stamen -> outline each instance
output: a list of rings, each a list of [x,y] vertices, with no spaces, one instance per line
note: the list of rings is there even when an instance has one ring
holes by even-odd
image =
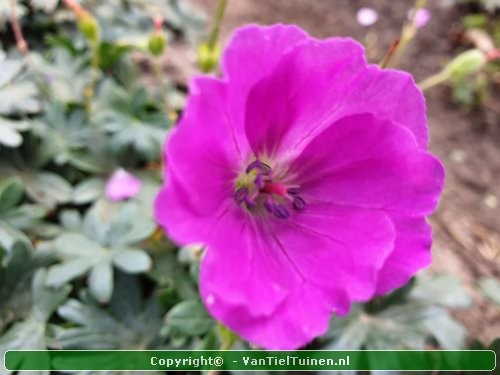
[[[278,218],[283,219],[287,219],[290,217],[290,213],[283,205],[279,205],[277,204],[273,206],[273,211],[272,213]]]
[[[249,164],[245,170],[247,175],[238,182],[237,186],[241,186],[234,192],[234,198],[238,203],[242,203],[254,214],[264,213],[265,211],[280,219],[288,219],[291,215],[291,210],[297,211],[301,211],[306,207],[306,202],[300,195],[300,185],[291,185],[283,182],[281,177],[275,176],[271,167],[259,160],[255,160]]]
[[[297,211],[301,211],[305,208],[306,204],[305,200],[301,197],[300,196],[296,196],[293,198],[293,202],[292,204],[293,208]]]
[[[262,174],[266,176],[267,176],[271,175],[272,171],[272,168],[268,165],[264,163],[261,162],[260,168],[259,169],[261,173]]]
[[[248,195],[249,193],[249,189],[246,187],[241,187],[234,193],[234,197],[235,199],[238,203],[242,203]]]
[[[262,174],[258,174],[254,180],[255,185],[260,189],[263,189],[265,185],[265,183],[264,178]]]
[[[256,205],[257,205],[255,200],[251,198],[247,195],[244,199],[245,204],[248,209],[252,209],[256,207]]]
[[[269,213],[273,213],[274,206],[275,206],[274,202],[270,196],[266,196],[263,203],[264,206]]]
[[[245,172],[248,174],[249,173],[255,169],[259,169],[260,173],[266,176],[270,175],[272,172],[272,168],[268,165],[264,163],[259,160],[255,160],[254,162],[250,163],[247,167]]]

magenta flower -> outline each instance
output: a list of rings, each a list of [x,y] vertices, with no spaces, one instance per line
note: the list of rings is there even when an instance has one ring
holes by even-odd
[[[331,315],[345,315],[353,301],[364,301],[404,285],[415,272],[430,263],[431,231],[424,218],[435,210],[443,184],[444,171],[441,163],[426,151],[428,138],[424,98],[409,74],[368,65],[361,45],[351,39],[335,38],[324,40],[313,39],[296,26],[275,25],[270,27],[248,26],[237,31],[225,52],[222,61],[223,78],[197,77],[192,80],[187,105],[182,119],[169,138],[165,148],[165,185],[156,199],[155,215],[170,237],[180,244],[203,243],[206,249],[201,265],[200,288],[203,300],[211,314],[248,341],[265,348],[288,349],[300,347],[326,331]]]
[[[427,25],[431,18],[431,13],[428,9],[424,8],[422,8],[417,10],[414,16],[414,21],[415,27],[420,28],[421,28]],[[412,19],[415,9],[410,9],[408,12],[408,19]]]
[[[112,201],[120,201],[131,198],[135,197],[140,192],[142,185],[142,181],[122,168],[118,168],[120,169],[115,170],[107,182],[105,188],[105,194],[106,198]]]
[[[376,10],[367,7],[363,7],[358,10],[356,16],[357,21],[359,25],[366,26],[370,26],[377,22],[378,18],[378,14]]]

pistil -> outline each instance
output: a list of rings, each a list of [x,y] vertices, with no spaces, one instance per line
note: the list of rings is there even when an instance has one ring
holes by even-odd
[[[259,212],[259,207],[276,217],[280,219],[288,219],[291,215],[290,208],[297,212],[303,211],[307,205],[305,200],[300,195],[300,186],[284,183],[281,179],[274,176],[273,169],[267,164],[259,160],[255,160],[248,165],[245,170],[246,176],[241,179],[237,184],[238,188],[234,194],[234,198],[238,204],[244,204],[249,211],[254,212]]]

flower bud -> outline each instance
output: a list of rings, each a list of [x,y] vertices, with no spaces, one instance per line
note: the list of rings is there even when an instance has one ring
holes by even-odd
[[[486,64],[487,60],[486,56],[483,52],[478,49],[472,49],[467,51],[460,54],[456,57],[445,67],[445,71],[448,76],[453,79],[460,79],[464,77],[468,76],[477,72]]]
[[[148,49],[151,54],[155,56],[161,56],[163,53],[165,49],[166,45],[166,38],[164,34],[164,33],[155,31],[151,35],[148,41]]]
[[[198,49],[198,63],[201,70],[206,73],[213,71],[218,65],[220,53],[220,48],[219,44],[211,45],[206,42],[200,45]]]
[[[96,42],[99,38],[99,31],[100,33],[99,26],[97,20],[93,17],[89,15],[85,15],[78,19],[78,25],[79,29],[82,33],[88,40]]]

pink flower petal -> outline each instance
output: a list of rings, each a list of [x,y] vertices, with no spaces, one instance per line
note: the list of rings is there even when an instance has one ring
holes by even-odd
[[[364,7],[359,9],[356,15],[357,22],[361,25],[364,26],[370,26],[377,22],[378,18],[378,14],[374,9],[366,7]]]
[[[200,289],[204,302],[211,314],[250,342],[269,349],[292,349],[302,346],[326,330],[331,314],[344,315],[354,301],[364,301],[403,285],[415,272],[429,263],[431,237],[425,218],[435,209],[443,184],[444,172],[441,163],[427,151],[428,136],[424,97],[408,73],[381,69],[366,63],[362,47],[352,40],[338,38],[321,41],[309,37],[297,27],[279,25],[269,27],[247,26],[237,32],[223,58],[224,78],[195,78],[190,85],[190,94],[183,117],[165,146],[165,185],[155,201],[155,217],[171,238],[180,243],[203,243],[206,248],[200,271]]]
[[[350,39],[335,38],[322,41],[311,39],[298,45],[287,53],[271,73],[256,84],[248,96],[246,111],[245,126],[247,137],[254,152],[267,154],[277,158],[292,159],[312,139],[337,120],[349,115],[366,112],[408,128],[414,133],[420,147],[426,147],[428,139],[428,131],[426,125],[424,97],[409,74],[397,71],[382,71],[379,67],[367,64],[363,54],[362,46]]]
[[[347,117],[335,123],[314,139],[294,161],[291,168],[297,175],[296,182],[308,193],[304,198],[316,199],[320,196],[322,201],[367,208],[377,209],[411,215],[424,215],[432,213],[436,207],[438,197],[442,189],[444,171],[441,163],[430,154],[419,149],[411,132],[403,127],[397,126],[385,120],[379,120],[372,116],[366,114]]]
[[[431,13],[428,9],[424,8],[420,8],[416,13],[414,17],[414,21],[415,27],[420,28],[421,28],[427,25],[431,18]],[[415,10],[411,8],[408,12],[408,19],[411,19]]]
[[[394,249],[385,262],[378,275],[377,288],[377,294],[383,294],[405,285],[414,274],[421,269],[428,266],[431,262],[431,254],[430,250],[432,241],[431,230],[424,217],[408,218],[393,215],[391,219],[394,225],[396,232],[396,240],[394,245]]]
[[[105,194],[106,198],[112,201],[119,201],[135,197],[140,192],[142,185],[142,181],[138,178],[121,168],[115,171],[109,179],[106,185],[105,190]]]
[[[297,215],[286,221],[275,219],[262,223],[240,220],[240,227],[232,228],[236,220],[221,221],[217,232],[224,230],[227,236],[214,236],[210,241],[201,269],[200,286],[204,300],[210,312],[252,343],[271,349],[290,349],[305,345],[312,335],[318,335],[325,332],[332,313],[346,314],[349,300],[364,300],[374,294],[378,271],[391,251],[394,238],[393,226],[384,213],[342,206],[313,204],[301,215]],[[235,248],[236,241],[240,245]]]

